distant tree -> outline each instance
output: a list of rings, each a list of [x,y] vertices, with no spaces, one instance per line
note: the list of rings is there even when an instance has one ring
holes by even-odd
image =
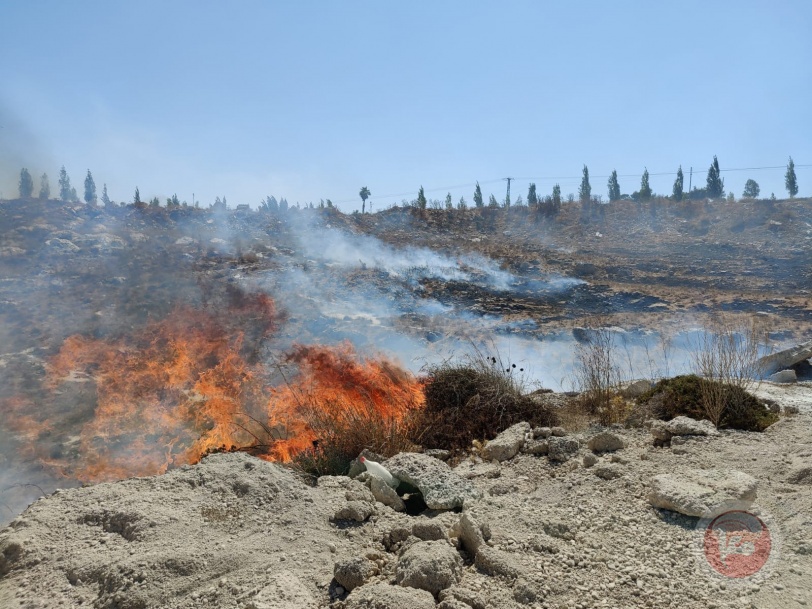
[[[583,175],[580,187],[579,188],[579,198],[582,202],[590,200],[591,196],[591,186],[589,180],[589,176],[588,167],[584,164],[583,171]]]
[[[641,187],[639,192],[640,200],[645,201],[651,199],[652,193],[649,183],[649,173],[645,167],[644,172],[641,179]]]
[[[149,205],[152,207],[160,207],[160,201],[158,197],[154,197],[150,200]]]
[[[427,199],[426,199],[423,186],[421,185],[418,193],[417,200],[417,207],[421,210],[425,210],[427,206]]]
[[[69,200],[73,202],[78,202],[79,200],[77,192],[75,188],[76,187],[71,187],[69,196]]]
[[[521,195],[519,195],[516,200],[514,205],[517,207],[522,207],[524,204],[523,200]]]
[[[760,186],[756,181],[752,179],[747,179],[742,196],[744,198],[758,198],[760,191]]]
[[[365,186],[360,189],[359,195],[362,200],[362,213],[365,213],[365,204],[366,200],[370,197],[371,193],[369,189]]]
[[[93,178],[89,169],[88,169],[86,177],[84,183],[85,190],[84,195],[84,199],[87,204],[95,204],[97,199],[96,198],[96,186]]]
[[[66,201],[71,200],[71,194],[72,190],[69,177],[64,166],[63,165],[60,171],[59,184],[60,191],[59,195],[61,200]]]
[[[328,209],[332,209],[334,206],[331,200],[328,198],[326,201],[326,206]]]
[[[19,188],[19,192],[20,198],[26,199],[27,198],[32,198],[34,186],[32,177],[27,168],[22,168],[20,173]]]
[[[47,200],[50,196],[50,186],[49,179],[47,173],[43,173],[40,179],[39,199]]]
[[[479,183],[477,181],[475,192],[473,198],[474,203],[477,208],[483,208],[484,204],[482,193]]]
[[[493,194],[491,194],[489,200],[489,207],[494,208],[500,207],[499,206],[499,204],[496,198]]]
[[[561,207],[561,201],[562,203],[561,194],[561,189],[559,184],[555,184],[553,188],[552,195],[552,209],[550,210],[553,215],[557,214]]]
[[[672,196],[675,201],[681,201],[683,197],[684,179],[684,175],[680,165],[678,170],[676,179],[673,187]]]
[[[281,212],[285,212],[289,209],[289,205],[286,199],[282,198],[279,202],[279,209]]]
[[[264,211],[274,212],[278,212],[279,206],[277,200],[272,196],[267,196],[260,204],[260,209]]]
[[[608,194],[610,202],[616,201],[620,199],[621,193],[616,170],[613,170],[608,182]]]
[[[111,205],[111,201],[109,198],[107,190],[106,184],[107,183],[103,184],[103,190],[101,199],[102,203],[105,207],[109,207]]]
[[[453,209],[453,201],[451,193],[449,192],[446,197],[445,202],[445,207],[448,211]]]
[[[724,196],[724,181],[720,176],[719,164],[716,156],[714,156],[713,162],[708,170],[706,191],[709,198],[718,198]]]
[[[138,187],[136,187],[134,195],[133,203],[137,205],[142,203],[140,196],[140,191]]]
[[[173,194],[173,195],[170,200],[173,207],[177,207],[180,206],[180,202],[178,197],[177,194]]]
[[[538,195],[537,197],[536,187],[535,183],[530,183],[528,188],[527,201],[527,205],[531,208],[535,208],[538,204]]]
[[[465,196],[461,196],[457,204],[457,209],[459,210],[463,210],[467,209],[467,203],[464,197]]]
[[[770,200],[772,201],[776,201],[776,197],[774,193],[771,193]]]
[[[797,180],[794,167],[794,162],[790,156],[785,176],[785,185],[788,192],[790,196],[790,198],[794,198],[797,194],[799,189],[798,188]]]

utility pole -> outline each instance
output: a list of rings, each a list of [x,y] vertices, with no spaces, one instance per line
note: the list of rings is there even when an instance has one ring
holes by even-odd
[[[692,189],[692,167],[690,167],[689,180],[689,195]]]
[[[510,207],[510,185],[511,181],[515,178],[509,177],[508,177],[503,179],[503,180],[507,181],[507,190],[506,194],[505,207]]]

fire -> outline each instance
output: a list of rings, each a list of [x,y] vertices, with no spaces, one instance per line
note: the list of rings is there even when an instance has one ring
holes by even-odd
[[[82,481],[109,480],[164,472],[171,465],[192,463],[208,450],[223,446],[244,446],[254,441],[250,433],[234,424],[242,413],[253,413],[262,402],[261,383],[262,369],[246,362],[243,333],[230,334],[226,323],[207,311],[182,307],[175,310],[164,320],[152,323],[130,337],[109,341],[70,336],[50,363],[49,384],[53,389],[76,372],[91,376],[96,384],[97,404],[93,419],[83,425],[80,436],[80,467],[71,474]],[[270,315],[268,303],[260,303]]]
[[[295,346],[285,360],[298,366],[298,374],[294,379],[272,390],[269,403],[270,423],[285,429],[287,435],[274,443],[271,454],[274,458],[286,461],[299,452],[310,448],[314,440],[325,440],[319,436],[319,432],[330,433],[330,428],[339,421],[356,423],[361,425],[379,422],[397,422],[412,410],[423,406],[424,398],[421,383],[406,371],[384,358],[361,360],[350,344],[346,342],[336,347],[316,346]]]
[[[362,359],[347,342],[338,346],[296,346],[274,367],[262,364],[259,355],[264,340],[271,335],[279,318],[270,297],[242,296],[221,309],[178,307],[162,320],[152,322],[124,337],[100,339],[77,335],[67,338],[58,353],[49,360],[46,388],[54,396],[72,381],[86,381],[95,391],[95,408],[90,419],[77,424],[74,411],[61,418],[42,414],[24,399],[9,400],[2,406],[12,423],[8,425],[34,454],[39,434],[61,434],[63,445],[75,437],[75,454],[48,454],[48,448],[40,447],[39,462],[81,481],[94,482],[163,473],[170,467],[194,463],[211,450],[229,449],[248,450],[263,458],[286,461],[312,446],[314,440],[325,440],[337,420],[360,425],[395,422],[423,404],[422,384],[410,374],[384,358]]]

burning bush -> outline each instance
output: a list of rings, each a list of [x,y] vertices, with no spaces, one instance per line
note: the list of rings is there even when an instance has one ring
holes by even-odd
[[[285,359],[297,367],[297,374],[289,381],[273,390],[270,401],[271,423],[285,428],[285,437],[274,444],[272,453],[275,458],[293,461],[303,469],[315,475],[346,473],[352,461],[365,447],[385,456],[413,448],[406,431],[424,404],[421,383],[400,367],[384,358],[365,360],[359,357],[348,342],[337,347],[315,346],[297,346]]]
[[[500,358],[478,354],[461,363],[445,363],[429,369],[425,383],[425,408],[412,428],[415,442],[433,448],[461,449],[469,447],[474,439],[489,439],[517,422],[526,421],[534,425],[548,426],[557,424],[557,415],[552,409],[539,404],[530,397],[523,395],[521,384],[515,375],[513,366],[505,366]]]

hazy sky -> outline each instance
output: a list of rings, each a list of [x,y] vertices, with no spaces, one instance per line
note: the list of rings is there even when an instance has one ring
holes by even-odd
[[[114,200],[130,200],[137,185],[143,197],[194,196],[205,205],[225,194],[230,204],[257,203],[268,193],[303,203],[329,197],[346,211],[360,207],[359,188],[368,185],[375,210],[414,196],[422,183],[430,197],[443,198],[447,190],[470,201],[477,179],[485,192],[504,198],[504,176],[516,177],[511,196],[525,195],[531,177],[545,195],[560,181],[563,193],[576,192],[583,164],[591,169],[593,194],[606,194],[606,174],[617,168],[623,193],[638,190],[643,167],[650,169],[654,191],[670,194],[677,166],[694,167],[693,183],[702,186],[714,154],[718,155],[726,185],[738,198],[748,177],[758,180],[763,194],[784,196],[783,170],[723,171],[727,169],[785,165],[790,154],[797,165],[812,164],[812,3],[808,0],[639,2],[447,1],[384,2],[360,1],[76,1],[0,0],[0,192],[15,196],[20,167],[51,175],[53,192],[59,167],[64,164],[79,193],[88,167]],[[801,195],[812,195],[812,167],[796,167]]]

